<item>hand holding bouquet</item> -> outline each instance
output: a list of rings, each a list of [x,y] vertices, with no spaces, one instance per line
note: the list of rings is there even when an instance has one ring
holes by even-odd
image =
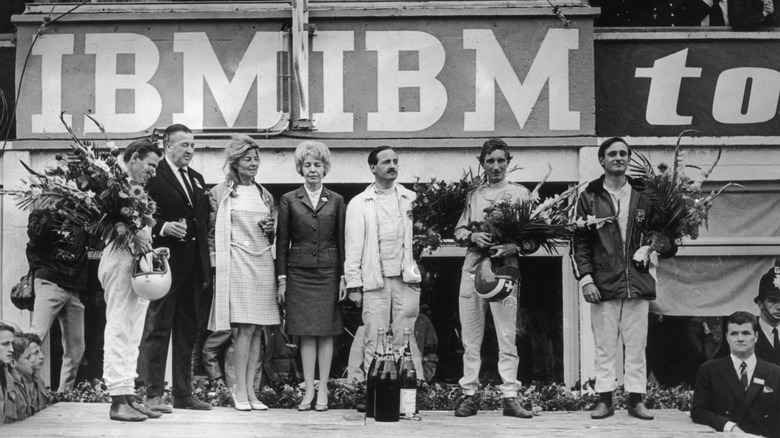
[[[136,231],[154,224],[155,202],[149,198],[142,185],[130,180],[119,164],[120,150],[106,136],[105,149],[98,149],[95,142],[80,140],[60,116],[72,139],[72,150],[68,155],[56,154],[56,165],[45,166],[44,173],[37,172],[24,163],[21,163],[29,173],[28,177],[22,180],[22,188],[5,192],[16,196],[18,206],[24,210],[47,210],[52,212],[53,226],[61,241],[66,243],[70,254],[76,258],[83,258],[89,249],[100,250],[111,242],[122,248],[129,248]],[[90,116],[85,115],[91,120],[106,134],[102,125]]]
[[[674,163],[671,169],[664,162],[654,167],[645,156],[636,153],[629,168],[634,177],[640,179],[646,188],[645,193],[651,198],[651,207],[646,213],[645,219],[637,224],[645,235],[643,246],[633,255],[633,262],[638,269],[646,271],[649,265],[649,258],[653,252],[663,253],[671,249],[671,242],[679,243],[685,236],[694,240],[699,237],[699,227],[707,225],[708,214],[713,200],[728,187],[735,186],[743,187],[738,184],[729,183],[707,195],[700,187],[713,171],[721,156],[720,150],[714,163],[706,170],[691,178],[684,172],[688,168],[700,168],[684,164],[684,154],[680,150],[680,141],[683,135],[692,130],[685,130],[678,137],[674,153]]]
[[[576,225],[572,216],[575,205],[574,199],[580,185],[573,187],[558,195],[541,200],[539,194],[539,190],[552,172],[551,166],[548,173],[527,198],[514,202],[498,202],[484,210],[484,221],[470,224],[469,229],[474,232],[479,231],[490,233],[494,244],[492,248],[497,254],[506,255],[513,251],[505,244],[514,244],[518,253],[529,254],[537,251],[540,247],[551,253],[558,246],[565,245],[570,238]]]

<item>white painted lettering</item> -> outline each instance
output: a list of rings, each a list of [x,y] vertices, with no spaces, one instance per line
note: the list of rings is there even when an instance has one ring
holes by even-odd
[[[556,130],[578,130],[580,126],[580,112],[569,110],[569,50],[578,49],[578,29],[549,29],[522,84],[492,31],[487,29],[464,29],[463,34],[464,49],[476,50],[476,110],[464,114],[464,131],[493,131],[495,127],[495,110],[496,84],[500,87],[521,129],[524,127],[541,94],[545,84],[548,84],[549,100],[549,128]]]
[[[227,127],[233,127],[246,100],[253,83],[257,82],[257,97],[256,102],[257,126],[263,127],[273,125],[278,119],[277,88],[277,52],[284,51],[281,32],[256,32],[241,60],[236,66],[231,79],[228,78],[205,32],[174,33],[174,52],[183,52],[183,113],[174,113],[173,118],[174,123],[182,123],[194,129],[202,129],[204,122],[204,81],[209,86],[219,109],[225,120]]]
[[[771,69],[761,68],[735,68],[721,72],[717,82],[712,107],[713,118],[719,122],[727,124],[747,124],[767,122],[777,116],[778,102],[780,95],[780,72]],[[745,93],[749,78],[751,82],[750,93],[747,97],[747,105],[743,114],[743,102],[745,98]]]
[[[646,121],[652,125],[690,125],[693,117],[678,115],[677,110],[679,96],[683,78],[697,78],[701,76],[702,68],[692,67],[686,67],[688,48],[654,61],[653,68],[636,68],[635,77],[651,79],[646,110]]]
[[[366,128],[370,131],[419,131],[430,127],[440,119],[447,105],[447,90],[437,78],[444,65],[446,56],[444,48],[437,38],[425,32],[413,31],[389,31],[377,32],[367,31],[366,36],[366,50],[377,52],[378,64],[377,72],[378,112],[368,112]],[[419,111],[402,111],[399,104],[399,92],[401,88],[417,88],[419,92]],[[419,60],[417,70],[401,70],[399,62],[400,58],[399,51],[416,51]]]
[[[317,130],[321,132],[353,132],[354,114],[344,112],[344,51],[354,51],[354,31],[319,31],[313,40],[312,51],[323,52],[323,113],[315,113],[313,117],[316,123]]]
[[[36,133],[63,133],[68,132],[59,119],[62,111],[62,56],[73,54],[74,38],[73,34],[52,35],[40,35],[32,50],[32,55],[41,56],[41,114],[31,114],[31,132]],[[63,119],[70,125],[72,121],[72,115],[65,114]]]
[[[85,41],[85,54],[95,54],[95,108],[94,117],[102,123],[106,131],[122,133],[143,131],[153,126],[160,116],[162,108],[162,97],[156,88],[148,83],[157,71],[160,57],[158,48],[151,39],[143,35],[131,33],[117,33],[115,34],[87,34]],[[117,114],[117,90],[131,90],[134,94],[134,111],[127,113]],[[117,58],[118,54],[129,54],[134,56],[134,74],[117,74]],[[91,123],[85,123],[84,132],[99,132],[99,128]]]

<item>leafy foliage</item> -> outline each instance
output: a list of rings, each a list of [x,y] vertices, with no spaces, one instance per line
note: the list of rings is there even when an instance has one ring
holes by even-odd
[[[562,384],[542,384],[534,383],[520,390],[519,397],[523,406],[537,414],[554,411],[579,411],[593,409],[598,401],[598,396],[593,389],[594,382],[591,380],[582,385],[578,382],[572,389]],[[451,411],[457,408],[463,396],[460,386],[456,384],[428,383],[420,381],[417,393],[417,408],[422,411]],[[650,384],[644,400],[649,409],[668,409],[689,410],[693,391],[687,386],[665,388]],[[329,405],[331,409],[354,409],[358,403],[365,403],[365,383],[333,379],[328,382],[329,394]],[[305,394],[301,385],[292,385],[287,382],[271,387],[267,386],[257,391],[258,398],[272,409],[296,409]],[[104,384],[98,379],[91,383],[83,382],[65,392],[54,394],[54,402],[110,403],[110,397]],[[203,380],[196,380],[193,385],[193,393],[197,398],[218,407],[231,407],[232,403],[229,389],[224,386],[215,386]],[[502,394],[498,387],[487,385],[479,390],[474,400],[480,410],[500,410]],[[626,409],[627,397],[622,387],[615,392],[614,405],[618,409]],[[168,403],[173,403],[169,387],[162,398]],[[135,392],[138,399],[144,399],[145,391],[141,388]]]
[[[467,193],[485,182],[484,174],[469,169],[459,181],[450,183],[433,178],[428,182],[420,182],[419,177],[415,181],[413,188],[417,196],[412,206],[412,213],[414,220],[414,235],[413,250],[414,258],[419,260],[423,251],[434,252],[440,245],[443,237],[451,237],[453,233],[458,220],[465,206]]]
[[[56,154],[56,165],[46,166],[43,175],[22,162],[29,175],[22,181],[23,189],[7,192],[15,195],[18,207],[24,210],[47,210],[55,212],[53,225],[60,237],[60,242],[65,243],[70,257],[80,259],[86,256],[86,251],[90,249],[102,249],[109,243],[114,242],[123,248],[128,246],[134,231],[154,224],[155,202],[150,199],[141,185],[130,180],[118,162],[119,149],[106,138],[106,148],[98,148],[96,142],[80,140],[60,116],[73,141],[71,145],[72,150],[68,155]],[[103,127],[95,120],[87,115],[100,129],[105,134]]]
[[[565,245],[570,238],[577,225],[573,218],[575,204],[574,199],[580,186],[573,187],[561,194],[550,197],[541,202],[539,195],[539,190],[552,172],[551,166],[548,174],[534,189],[529,198],[514,202],[500,202],[492,205],[484,210],[484,221],[470,224],[470,230],[491,233],[496,244],[514,243],[521,248],[532,249],[539,246],[552,253],[557,246]]]
[[[637,153],[633,156],[629,169],[633,176],[639,178],[646,188],[645,192],[650,199],[652,208],[646,211],[645,220],[636,223],[644,233],[660,232],[679,242],[686,236],[694,240],[699,237],[699,230],[702,225],[707,226],[708,214],[713,200],[723,192],[727,187],[740,185],[732,183],[725,184],[720,190],[705,194],[700,187],[713,171],[721,157],[720,149],[717,158],[707,171],[701,171],[700,167],[684,164],[684,154],[680,149],[680,141],[683,135],[693,130],[684,130],[678,137],[674,154],[674,163],[671,167],[664,163],[654,166],[647,157]],[[693,177],[688,176],[685,171],[690,168],[699,169],[700,173]]]

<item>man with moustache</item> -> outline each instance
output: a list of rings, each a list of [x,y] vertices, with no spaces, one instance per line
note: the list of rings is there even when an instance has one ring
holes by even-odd
[[[173,409],[162,401],[165,371],[169,341],[172,333],[172,391],[174,399],[173,408],[211,410],[211,405],[201,401],[192,395],[192,355],[198,332],[198,305],[209,283],[209,264],[207,240],[209,207],[204,179],[201,174],[189,168],[195,149],[194,136],[189,128],[178,123],[166,128],[163,138],[165,157],[159,163],[155,177],[151,178],[147,185],[148,194],[157,204],[156,223],[152,230],[153,247],[169,247],[172,282],[170,291],[166,296],[149,304],[143,344],[143,365],[147,395],[147,406],[153,410],[164,413],[171,413]]]
[[[370,151],[368,159],[369,168],[375,177],[375,182],[353,198],[347,207],[345,225],[345,261],[344,268],[348,297],[357,307],[363,306],[362,317],[365,327],[364,346],[364,370],[368,370],[376,348],[376,329],[391,327],[394,334],[393,348],[399,350],[403,342],[403,328],[413,330],[419,311],[420,290],[406,283],[416,281],[407,275],[415,263],[412,253],[412,203],[415,199],[415,193],[395,182],[398,175],[399,162],[397,153],[389,146],[380,146]],[[423,369],[421,357],[415,338],[411,337],[410,342],[415,367],[421,373]]]
[[[758,358],[780,366],[780,337],[778,332],[780,331],[780,260],[777,260],[773,268],[763,275],[760,281],[758,296],[754,299],[760,309],[758,339],[756,346],[756,355]]]
[[[599,402],[590,416],[594,419],[602,419],[613,415],[612,394],[617,387],[616,372],[616,355],[620,340],[624,353],[624,378],[625,390],[628,394],[628,414],[642,420],[650,420],[654,418],[642,401],[646,391],[647,379],[645,350],[647,342],[649,301],[656,298],[655,281],[648,271],[637,268],[632,262],[633,255],[648,239],[636,225],[644,219],[653,205],[641,182],[625,176],[632,153],[623,138],[613,137],[603,142],[598,149],[598,160],[605,174],[588,184],[578,199],[576,217],[584,219],[592,216],[598,219],[615,217],[600,228],[592,227],[578,228],[575,232],[572,245],[574,272],[580,284],[585,301],[591,304],[591,321],[596,351],[596,379],[595,390],[599,395]],[[654,233],[649,237],[652,249],[664,258],[672,257],[678,248],[669,237],[660,233]]]
[[[700,367],[691,404],[691,419],[696,423],[707,425],[718,431],[736,433],[744,433],[773,438],[780,438],[780,367],[756,357],[755,349],[758,338],[759,325],[756,317],[747,312],[739,311],[730,315],[727,320],[727,340],[731,355],[708,361]]]

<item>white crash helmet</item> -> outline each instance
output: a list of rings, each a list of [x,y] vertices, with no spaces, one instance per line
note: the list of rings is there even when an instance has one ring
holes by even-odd
[[[151,301],[157,300],[165,296],[169,292],[171,284],[171,273],[168,261],[169,248],[161,247],[137,257],[133,265],[133,269],[131,279],[131,284],[134,292],[141,297]]]
[[[478,263],[474,276],[476,293],[482,298],[495,302],[503,300],[508,297],[517,286],[520,276],[520,271],[517,267],[511,266],[501,266],[494,271],[490,257],[485,257],[482,261]]]

